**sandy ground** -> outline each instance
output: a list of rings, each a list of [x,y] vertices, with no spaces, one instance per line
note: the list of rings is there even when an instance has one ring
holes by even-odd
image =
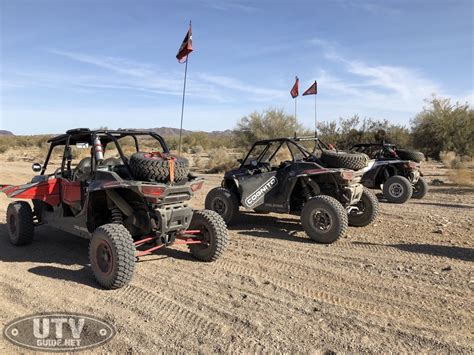
[[[366,228],[350,228],[348,237],[328,246],[312,243],[305,235],[296,216],[245,213],[235,227],[230,228],[230,245],[223,259],[211,264],[194,261],[185,248],[169,249],[140,259],[132,284],[120,290],[106,291],[99,289],[93,281],[87,257],[88,241],[43,226],[37,227],[37,238],[31,246],[14,247],[6,240],[5,213],[9,199],[0,194],[0,327],[17,317],[38,312],[66,311],[92,314],[107,320],[117,328],[118,336],[99,350],[113,352],[185,351],[190,352],[302,352],[306,353],[359,352],[441,352],[472,353],[474,349],[473,323],[474,189],[446,185],[434,187],[424,200],[414,200],[402,206],[382,203],[380,216],[376,223]],[[2,183],[24,183],[32,178],[29,162],[0,162],[0,179]],[[193,202],[196,208],[202,208],[206,192],[221,181],[218,175],[209,175],[204,190],[199,192]],[[434,165],[428,170],[428,180],[443,178],[446,170]],[[20,351],[2,338],[0,352]]]

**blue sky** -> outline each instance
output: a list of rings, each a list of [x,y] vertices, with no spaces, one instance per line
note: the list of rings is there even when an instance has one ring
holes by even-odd
[[[58,133],[72,127],[178,127],[179,123],[184,64],[178,64],[175,55],[192,18],[194,52],[190,55],[184,128],[209,131],[233,128],[237,120],[248,113],[274,107],[293,113],[294,104],[289,94],[295,75],[299,75],[301,94],[314,80],[318,81],[318,120],[331,120],[357,113],[362,117],[384,118],[406,125],[425,105],[424,100],[434,94],[463,102],[473,103],[473,6],[470,0],[406,0],[392,1],[356,0],[310,1],[268,0],[253,1],[235,0],[154,1],[148,0],[0,0],[1,26],[1,59],[0,128],[10,130],[17,134]],[[314,123],[314,97],[307,96],[298,98],[298,120],[309,127]]]

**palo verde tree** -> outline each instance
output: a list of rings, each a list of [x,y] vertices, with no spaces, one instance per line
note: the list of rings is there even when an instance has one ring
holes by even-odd
[[[294,116],[286,114],[282,109],[270,109],[261,113],[257,112],[254,112],[240,119],[234,131],[236,146],[246,149],[256,141],[258,140],[282,137],[289,137],[294,136],[295,133],[299,135],[310,133],[303,126],[299,124]]]

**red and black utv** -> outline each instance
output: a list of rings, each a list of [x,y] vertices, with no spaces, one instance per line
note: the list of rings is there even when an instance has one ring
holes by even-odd
[[[25,201],[16,201],[9,204],[7,211],[7,222],[10,241],[15,245],[26,245],[33,241],[35,226],[45,224],[90,240],[89,255],[92,271],[99,284],[109,289],[122,287],[131,280],[137,259],[160,248],[174,244],[187,244],[192,254],[198,259],[204,261],[214,261],[224,252],[227,242],[227,229],[223,220],[217,213],[208,210],[194,211],[189,204],[194,192],[202,187],[203,180],[189,173],[187,159],[172,156],[163,138],[152,131],[126,130],[92,130],[82,128],[70,130],[48,141],[50,148],[43,166],[37,163],[33,164],[33,170],[40,173],[31,182],[20,186],[0,185],[0,189],[10,198],[32,199],[34,209]],[[62,157],[61,162],[54,171],[48,168],[56,156]],[[152,147],[151,152],[143,152],[143,146]],[[125,155],[127,149],[132,152]]]

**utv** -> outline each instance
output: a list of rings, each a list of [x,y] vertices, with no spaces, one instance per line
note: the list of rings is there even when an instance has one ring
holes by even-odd
[[[15,245],[26,245],[33,241],[35,227],[43,223],[90,240],[89,257],[92,271],[99,284],[108,289],[123,287],[131,280],[137,259],[163,247],[175,244],[187,244],[192,254],[198,259],[204,261],[213,261],[219,258],[226,248],[227,240],[227,228],[221,217],[215,212],[206,210],[194,211],[188,203],[194,192],[202,187],[204,181],[189,174],[187,160],[171,155],[163,138],[152,131],[124,130],[92,130],[82,128],[70,130],[49,140],[50,147],[43,166],[37,163],[33,164],[33,170],[40,173],[30,183],[18,186],[0,185],[0,189],[10,198],[32,199],[34,209],[25,201],[11,202],[7,210],[7,222],[10,241]],[[61,162],[53,172],[45,173],[56,156],[62,157]],[[143,144],[154,147],[152,152],[142,152]],[[125,147],[133,154],[125,154]]]
[[[364,170],[364,174],[362,180],[363,185],[370,188],[381,188],[385,199],[392,203],[403,203],[412,198],[420,199],[424,197],[428,191],[428,185],[422,177],[423,175],[420,170],[421,161],[424,161],[424,155],[420,152],[401,149],[397,149],[396,145],[383,142],[379,143],[357,144],[352,147],[351,151],[367,154],[371,159],[368,167]]]
[[[366,226],[374,221],[378,212],[378,201],[372,192],[360,184],[362,174],[349,169],[337,168],[328,168],[321,158],[308,151],[301,143],[316,138],[296,137],[264,140],[256,142],[243,160],[239,160],[240,167],[225,173],[221,186],[210,190],[205,201],[205,208],[215,211],[223,217],[227,224],[231,224],[239,212],[239,206],[261,213],[271,212],[300,214],[303,228],[312,240],[322,243],[332,243],[345,234],[348,226]],[[360,165],[361,156],[365,167],[367,165],[365,157],[359,154],[347,155],[343,159],[354,158],[351,162]],[[325,160],[328,153],[324,153]]]

